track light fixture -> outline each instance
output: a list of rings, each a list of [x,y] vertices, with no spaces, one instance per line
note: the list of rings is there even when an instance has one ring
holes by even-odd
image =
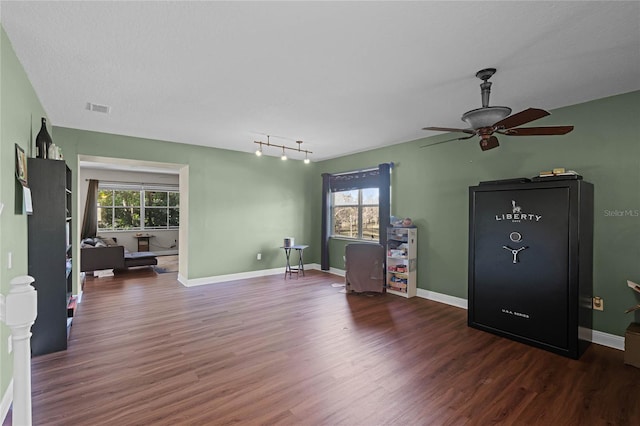
[[[305,153],[304,163],[309,165],[310,161],[308,155],[313,153],[310,151],[301,149],[301,145],[304,141],[296,141],[297,145],[297,148],[287,146],[283,145],[271,144],[269,135],[267,135],[267,142],[257,141],[253,141],[259,146],[255,153],[257,156],[261,156],[263,152],[263,146],[281,148],[282,150],[281,160],[287,160],[288,157],[286,155],[285,150],[290,150]]]

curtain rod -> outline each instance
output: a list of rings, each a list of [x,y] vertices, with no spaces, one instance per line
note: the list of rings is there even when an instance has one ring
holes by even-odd
[[[141,182],[119,181],[107,180],[93,179],[85,179],[85,181],[95,180],[99,182],[99,183],[114,184],[123,184],[144,185],[173,185],[177,186],[180,184],[172,183],[163,183]]]
[[[93,179],[99,182],[98,185],[115,186],[121,185],[124,186],[135,186],[143,188],[172,188],[179,189],[179,183],[171,183],[145,182],[147,183],[139,182],[113,181],[106,181],[95,179]],[[91,179],[85,179],[85,181],[90,181]]]
[[[146,184],[142,182],[122,181],[105,180],[95,179],[85,179],[85,181],[87,181],[94,180],[99,182],[99,184],[116,184],[135,185],[142,185]]]
[[[376,167],[372,167],[363,169],[357,169],[349,171],[346,171],[334,173],[327,173],[333,176],[335,176],[354,173],[365,172],[377,170],[380,168],[377,165]],[[394,166],[394,162],[389,162],[390,167],[392,170]],[[383,164],[385,163],[380,163]]]

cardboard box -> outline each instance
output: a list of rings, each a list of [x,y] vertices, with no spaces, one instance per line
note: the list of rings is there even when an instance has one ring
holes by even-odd
[[[636,323],[631,323],[628,327],[625,334],[625,344],[624,363],[640,368],[640,324]]]

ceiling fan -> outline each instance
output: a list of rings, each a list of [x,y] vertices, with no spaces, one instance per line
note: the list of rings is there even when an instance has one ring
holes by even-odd
[[[495,133],[511,136],[556,135],[563,135],[572,131],[574,126],[531,127],[525,128],[517,127],[549,115],[549,112],[541,109],[530,108],[509,116],[511,108],[500,106],[489,106],[489,96],[492,83],[487,80],[496,72],[496,68],[487,68],[477,72],[476,77],[482,80],[481,84],[482,108],[474,109],[463,114],[461,118],[471,127],[465,129],[441,127],[426,127],[422,130],[427,130],[451,132],[460,132],[469,134],[469,136],[438,142],[422,146],[423,147],[431,146],[455,140],[465,140],[476,136],[480,136],[480,148],[484,151],[498,147],[499,143]]]

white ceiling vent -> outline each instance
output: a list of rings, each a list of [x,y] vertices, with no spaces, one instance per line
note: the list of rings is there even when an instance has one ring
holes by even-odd
[[[109,114],[110,112],[111,107],[106,105],[95,104],[90,102],[87,102],[86,107],[87,110],[94,112]]]

